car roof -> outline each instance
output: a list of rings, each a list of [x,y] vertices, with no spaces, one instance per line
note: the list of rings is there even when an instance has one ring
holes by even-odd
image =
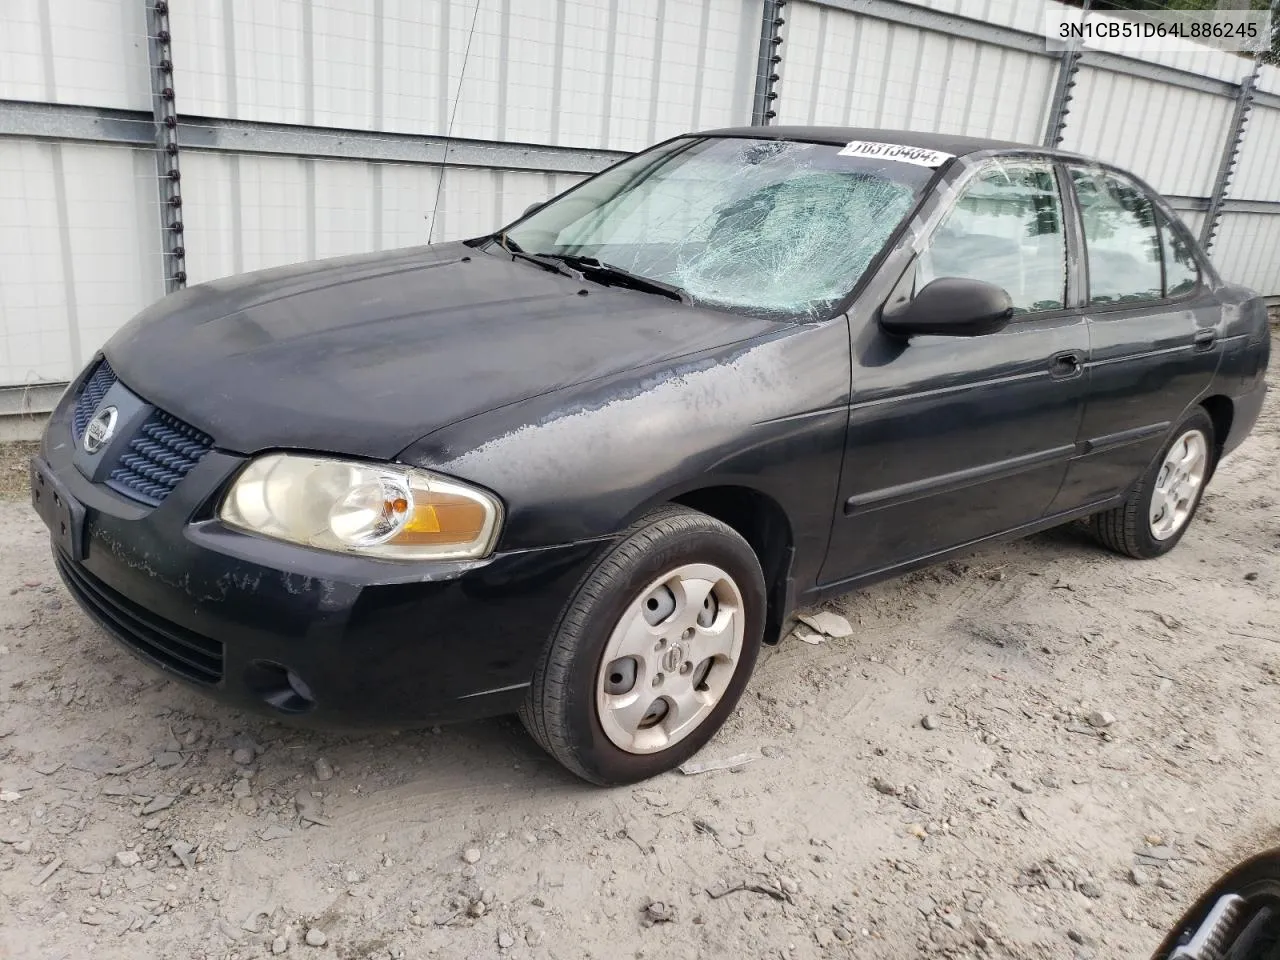
[[[725,128],[698,132],[702,136],[723,136],[804,141],[842,145],[855,140],[884,142],[939,151],[959,156],[990,150],[1029,151],[1075,159],[1083,159],[1081,155],[1039,145],[994,139],[917,131],[833,126],[750,126]]]

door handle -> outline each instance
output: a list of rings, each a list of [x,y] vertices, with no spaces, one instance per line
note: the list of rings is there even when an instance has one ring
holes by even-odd
[[[1055,355],[1052,359],[1049,367],[1051,375],[1056,378],[1070,378],[1078,375],[1083,371],[1084,357],[1082,353],[1077,351],[1069,351]]]
[[[1210,328],[1198,330],[1194,337],[1194,346],[1197,351],[1205,351],[1211,349],[1215,343],[1217,334],[1215,329]]]

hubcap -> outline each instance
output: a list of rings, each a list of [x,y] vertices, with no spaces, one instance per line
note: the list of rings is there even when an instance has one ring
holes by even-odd
[[[741,657],[745,630],[742,593],[727,572],[711,564],[686,564],[652,581],[626,609],[606,644],[596,684],[597,711],[603,730],[614,745],[629,753],[646,754],[662,751],[688,736],[707,718],[725,693]]]
[[[1184,527],[1190,516],[1207,473],[1208,457],[1207,440],[1199,430],[1191,430],[1182,435],[1171,447],[1157,475],[1151,498],[1149,517],[1150,530],[1154,539],[1162,541],[1172,536]]]

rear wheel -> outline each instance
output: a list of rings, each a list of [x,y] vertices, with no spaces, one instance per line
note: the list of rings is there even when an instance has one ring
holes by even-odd
[[[683,763],[712,737],[732,711],[747,682],[759,652],[765,620],[765,587],[759,561],[745,539],[720,521],[689,509],[670,507],[644,517],[592,569],[569,604],[537,668],[520,718],[538,743],[573,773],[599,785],[620,784],[646,779]]]
[[[1171,550],[1183,536],[1198,507],[1213,465],[1214,433],[1212,421],[1204,410],[1198,409],[1185,417],[1173,432],[1173,438],[1134,487],[1123,505],[1092,517],[1090,525],[1095,537],[1105,546],[1128,556],[1145,559],[1159,556]]]

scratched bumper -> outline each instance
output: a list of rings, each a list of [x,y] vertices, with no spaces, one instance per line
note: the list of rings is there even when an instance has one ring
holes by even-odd
[[[407,565],[333,555],[244,535],[223,527],[213,516],[214,502],[244,458],[210,452],[159,507],[144,507],[86,480],[72,463],[69,427],[61,411],[49,422],[38,466],[62,492],[84,508],[84,534],[76,552],[54,537],[55,559],[66,586],[86,613],[139,658],[221,700],[306,725],[334,728],[405,727],[512,712],[522,700],[540,649],[599,544],[579,544],[495,556],[483,562]],[[306,705],[271,692],[269,679],[287,670],[302,680],[313,702]]]

